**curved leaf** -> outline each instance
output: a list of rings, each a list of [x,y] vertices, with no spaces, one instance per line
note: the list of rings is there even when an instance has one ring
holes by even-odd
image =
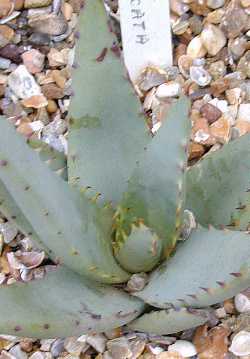
[[[216,227],[223,226],[230,226],[231,229],[237,229],[246,230],[250,224],[250,133],[223,146],[223,148],[208,155],[198,163],[189,169],[187,173],[187,196],[186,207],[194,212],[198,222],[204,226],[211,224]]]
[[[204,324],[208,319],[208,312],[204,310],[188,310],[183,308],[178,310],[171,309],[167,310],[154,311],[149,313],[144,314],[140,317],[128,325],[132,330],[135,330],[150,333],[161,335],[162,334],[172,334]]]
[[[50,248],[52,258],[81,274],[99,281],[114,283],[126,281],[130,276],[119,267],[114,258],[111,244],[112,218],[113,212],[107,208],[98,208],[96,204],[88,200],[84,195],[77,192],[58,176],[51,171],[44,162],[40,160],[38,153],[29,148],[22,137],[18,135],[12,125],[6,119],[0,118],[0,132],[5,134],[1,136],[0,147],[0,179],[20,209],[46,247]]]
[[[48,338],[72,336],[78,336],[84,333],[91,332],[100,332],[118,327],[129,322],[140,314],[143,309],[144,303],[114,288],[92,283],[65,268],[60,269],[49,273],[41,280],[32,281],[27,283],[19,283],[8,286],[0,286],[0,331],[6,333],[21,336],[41,338]]]
[[[132,86],[126,78],[124,69],[117,53],[118,48],[115,44],[115,36],[110,30],[102,1],[96,0],[86,0],[84,8],[79,18],[79,26],[80,36],[75,57],[78,66],[73,73],[73,83],[74,95],[71,100],[70,111],[69,149],[68,166],[70,181],[85,188],[89,186],[93,187],[94,191],[102,194],[100,200],[104,202],[111,201],[115,203],[119,201],[135,166],[136,160],[139,159],[145,145],[150,141],[151,137],[146,127],[145,119],[141,112],[138,100],[133,92]]]
[[[242,232],[232,231],[221,231],[214,229],[197,228],[192,233],[189,239],[178,246],[175,254],[152,274],[148,284],[142,291],[134,294],[155,307],[166,308],[170,305],[181,306],[203,307],[217,303],[232,297],[240,291],[249,287],[250,275],[250,235]]]

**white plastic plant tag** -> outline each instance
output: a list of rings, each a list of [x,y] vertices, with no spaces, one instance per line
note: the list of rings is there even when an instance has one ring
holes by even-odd
[[[121,26],[123,43],[124,55],[125,64],[129,73],[131,80],[135,81],[142,70],[148,66],[156,66],[163,67],[172,65],[172,45],[170,19],[169,0],[119,0]]]

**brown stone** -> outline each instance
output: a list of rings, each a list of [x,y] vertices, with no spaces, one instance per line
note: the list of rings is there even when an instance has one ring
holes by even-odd
[[[32,128],[31,127],[29,122],[22,122],[17,128],[17,132],[18,132],[26,137],[30,137],[33,133],[34,132]]]
[[[33,8],[45,7],[50,5],[52,1],[53,0],[25,0],[24,2],[24,6],[26,9]]]
[[[10,43],[14,36],[14,34],[15,34],[13,29],[6,25],[0,25],[0,47],[3,47]]]
[[[229,80],[228,80],[224,78],[219,78],[211,83],[210,88],[211,86],[211,93],[212,93],[214,97],[218,97],[226,91],[229,87]]]
[[[41,88],[43,93],[48,100],[51,99],[59,99],[63,97],[64,95],[64,91],[56,85],[52,83],[44,85]]]
[[[5,92],[5,86],[4,85],[0,85],[0,97],[3,97]]]
[[[73,9],[70,3],[66,2],[64,2],[62,6],[62,11],[64,16],[67,21],[71,20],[73,12]]]
[[[14,0],[14,9],[19,11],[20,9],[21,11],[24,5],[24,0]]]
[[[230,130],[231,128],[229,120],[222,116],[220,119],[213,123],[210,127],[210,132],[213,137],[219,142],[223,144],[228,142],[230,138]]]
[[[197,159],[201,157],[204,154],[205,150],[203,146],[204,145],[200,145],[202,144],[192,142],[189,147],[189,160]]]
[[[56,102],[53,100],[48,100],[48,102],[47,109],[48,113],[54,113],[56,112],[58,108]]]
[[[27,51],[22,54],[22,57],[24,64],[30,73],[34,74],[37,73],[41,72],[43,70],[45,57],[41,52],[35,49],[30,49],[32,50]]]
[[[203,117],[204,117],[207,119],[209,124],[211,124],[216,121],[221,117],[222,113],[217,107],[211,104],[207,103],[201,107],[200,111]]]
[[[29,25],[36,31],[41,33],[50,35],[55,36],[60,35],[66,32],[68,27],[67,21],[62,13],[57,14],[53,13],[49,13],[51,14],[45,14],[39,15],[32,17],[29,21]]]
[[[215,144],[215,139],[211,134],[207,120],[203,117],[199,117],[194,121],[192,131],[192,138],[194,142],[204,145],[210,145],[208,146]]]
[[[215,327],[208,331],[208,325],[203,325],[205,326],[198,327],[195,332],[195,336],[194,337],[193,342],[196,347],[198,354],[199,359],[225,359],[225,356],[228,350],[228,337],[229,333],[228,329],[219,326]]]
[[[46,98],[42,95],[35,95],[23,100],[22,99],[22,103],[24,107],[29,108],[34,108],[38,109],[47,106],[48,102]]]
[[[233,299],[227,299],[229,300],[225,300],[223,304],[225,309],[228,314],[231,314],[236,313],[235,307]]]
[[[239,132],[240,137],[241,136],[247,133],[250,133],[250,123],[249,121],[237,120],[235,124],[235,129],[236,127]]]
[[[247,24],[248,18],[248,16],[244,10],[240,7],[239,7],[235,1],[231,1],[229,6],[224,15],[221,22],[221,28],[225,34],[228,38],[234,38],[240,35],[242,31],[243,31]]]
[[[13,8],[11,0],[1,0],[0,3],[0,18],[4,17],[10,14]]]
[[[33,341],[31,339],[25,338],[26,339],[22,339],[20,342],[20,346],[21,350],[22,350],[29,353],[30,352],[32,351],[33,347]]]
[[[84,3],[84,0],[69,0],[69,4],[72,6],[73,10],[73,12],[77,13],[78,15],[80,11],[80,10]]]

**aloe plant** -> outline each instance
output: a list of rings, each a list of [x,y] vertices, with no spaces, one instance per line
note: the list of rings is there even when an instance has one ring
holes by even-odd
[[[14,222],[21,232],[33,239],[57,265],[57,270],[47,273],[44,279],[0,287],[0,331],[10,334],[44,338],[102,331],[126,324],[134,330],[165,334],[173,333],[205,323],[210,315],[210,305],[223,301],[249,286],[250,272],[250,238],[248,233],[250,213],[250,135],[246,135],[227,144],[221,150],[209,154],[197,164],[187,169],[187,151],[190,134],[189,101],[183,97],[173,105],[157,134],[152,138],[140,109],[139,103],[127,78],[118,53],[114,35],[110,30],[101,0],[86,0],[79,21],[80,40],[76,49],[77,68],[73,74],[74,95],[72,99],[69,117],[69,152],[67,158],[42,143],[26,143],[5,117],[0,119],[0,210],[9,220]],[[132,273],[149,272],[148,284],[141,291],[127,292],[126,285]],[[183,225],[188,225],[183,213],[185,209],[191,210],[199,223],[190,233],[187,239],[183,240]]]

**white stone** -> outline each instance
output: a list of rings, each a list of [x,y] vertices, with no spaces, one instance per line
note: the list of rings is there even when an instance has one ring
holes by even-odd
[[[188,358],[193,356],[197,354],[197,351],[195,347],[191,342],[183,340],[177,340],[176,342],[168,347],[168,351],[171,352],[177,352],[185,358]]]
[[[250,302],[249,298],[245,295],[241,293],[240,293],[236,295],[234,300],[236,309],[240,313],[244,313],[250,311]]]
[[[208,102],[218,108],[222,113],[224,113],[228,111],[228,102],[225,100],[220,100],[217,98],[215,98]]]
[[[103,334],[97,334],[95,335],[89,335],[86,340],[88,344],[94,348],[97,352],[102,353],[105,351],[105,350],[107,339]]]
[[[238,113],[237,120],[241,120],[250,122],[250,103],[246,103],[248,104],[241,104],[239,107]]]
[[[170,83],[165,83],[159,86],[156,91],[156,96],[160,99],[168,98],[171,97],[175,97],[179,95],[180,95],[181,89],[181,87],[179,83],[177,82],[168,82]]]
[[[207,52],[206,48],[204,47],[200,36],[196,36],[190,41],[187,47],[187,55],[194,59],[197,58],[201,58],[205,56]]]
[[[32,97],[30,96],[40,95],[41,91],[40,87],[36,82],[34,78],[28,71],[24,65],[19,65],[16,69],[16,70],[11,73],[8,78],[8,84],[11,89],[16,96],[22,99],[26,99]]]
[[[21,348],[19,344],[18,344],[14,346],[9,350],[9,353],[15,357],[17,359],[27,359],[27,353],[21,350]]]
[[[229,349],[233,354],[238,356],[240,357],[250,355],[250,332],[244,331],[240,331],[239,333],[235,335],[232,341],[232,343]]]
[[[199,66],[191,66],[190,69],[190,76],[191,80],[198,84],[200,87],[204,87],[208,85],[211,81],[211,79],[212,79],[210,75],[203,67]]]
[[[227,40],[224,34],[220,28],[212,24],[207,24],[204,28],[201,33],[201,39],[202,43],[210,55],[215,56],[225,45]]]
[[[16,236],[18,232],[17,228],[11,223],[10,222],[0,223],[0,231],[3,235],[4,241],[6,244],[10,243]]]

